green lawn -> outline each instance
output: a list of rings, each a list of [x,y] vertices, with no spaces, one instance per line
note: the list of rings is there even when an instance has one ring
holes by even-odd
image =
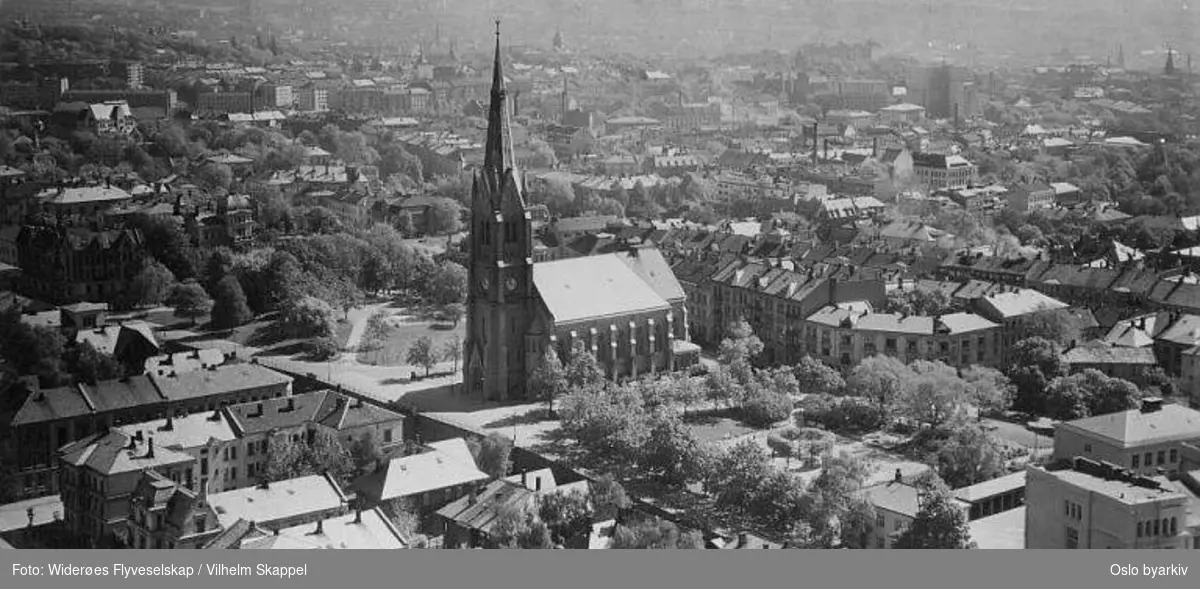
[[[457,327],[452,327],[448,324],[429,320],[407,322],[396,322],[389,327],[387,338],[378,345],[363,349],[368,342],[365,336],[358,352],[358,358],[361,363],[382,366],[408,366],[406,359],[410,346],[421,337],[427,336],[432,340],[434,349],[440,357],[447,343],[457,336],[461,339],[465,339],[465,323],[461,322]],[[450,366],[443,367],[439,365],[432,372],[449,371]]]
[[[685,421],[692,434],[696,436],[697,440],[704,443],[717,442],[764,430],[758,430],[744,424],[733,418],[718,413],[712,414],[689,415]]]

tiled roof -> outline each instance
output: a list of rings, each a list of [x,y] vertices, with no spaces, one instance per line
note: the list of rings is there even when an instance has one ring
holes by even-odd
[[[37,391],[29,395],[11,422],[13,426],[27,425],[31,424],[162,403],[166,400],[148,377],[139,375],[127,379],[102,381],[94,385],[83,384]]]
[[[478,531],[484,534],[490,534],[502,514],[508,509],[522,509],[530,507],[535,500],[536,493],[520,485],[502,479],[494,481],[479,491],[460,498],[439,510],[438,515],[464,528]]]
[[[210,396],[216,394],[274,386],[285,385],[292,382],[293,378],[264,367],[253,364],[228,364],[205,370],[160,377],[152,377],[165,398],[172,400],[179,400]]]
[[[219,412],[205,412],[167,419],[160,419],[120,426],[115,429],[128,435],[134,435],[140,431],[155,438],[157,445],[164,448],[191,449],[203,446],[211,440],[224,441],[236,440],[237,436],[224,415]]]
[[[194,459],[189,455],[154,445],[153,436],[148,436],[146,441],[131,446],[131,437],[116,430],[105,434],[96,434],[68,444],[59,450],[59,456],[63,462],[79,467],[84,467],[105,475],[110,475],[144,470],[169,465],[191,463]]]
[[[1136,347],[1114,346],[1102,344],[1076,346],[1065,353],[1063,359],[1065,363],[1075,365],[1116,364],[1130,364],[1152,366],[1158,364],[1153,350],[1149,347]]]
[[[1170,441],[1179,441],[1200,439],[1200,411],[1174,404],[1168,404],[1155,411],[1146,411],[1136,409],[1085,418],[1061,424],[1061,428],[1086,432],[1092,435],[1106,438],[1125,448]]]

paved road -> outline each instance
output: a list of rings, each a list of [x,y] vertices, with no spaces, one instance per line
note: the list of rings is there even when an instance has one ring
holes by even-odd
[[[1053,438],[1034,433],[1021,424],[1016,424],[995,419],[985,418],[982,423],[989,428],[991,434],[1002,440],[1024,446],[1038,453],[1046,453],[1053,450]]]

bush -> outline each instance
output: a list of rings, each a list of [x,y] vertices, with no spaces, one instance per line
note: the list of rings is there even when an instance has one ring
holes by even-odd
[[[883,428],[888,420],[887,412],[876,405],[855,399],[847,399],[842,402],[830,405],[806,408],[804,416],[809,423],[815,423],[830,431],[841,433],[865,433],[877,431]]]
[[[746,402],[742,408],[742,420],[749,425],[761,428],[766,427],[789,418],[793,409],[793,401],[786,395],[773,392],[763,392]]]
[[[327,337],[321,337],[305,343],[305,350],[309,359],[315,361],[327,361],[336,358],[340,353],[340,349],[336,342],[331,338]]]

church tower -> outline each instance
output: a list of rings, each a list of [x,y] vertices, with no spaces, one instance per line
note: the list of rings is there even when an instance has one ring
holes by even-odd
[[[464,388],[489,400],[519,399],[526,396],[526,370],[527,338],[533,318],[534,303],[531,217],[526,211],[521,178],[515,165],[510,128],[510,111],[502,68],[498,20],[496,26],[496,48],[483,167],[474,175],[471,204],[469,287],[467,298],[467,335],[464,354]]]

